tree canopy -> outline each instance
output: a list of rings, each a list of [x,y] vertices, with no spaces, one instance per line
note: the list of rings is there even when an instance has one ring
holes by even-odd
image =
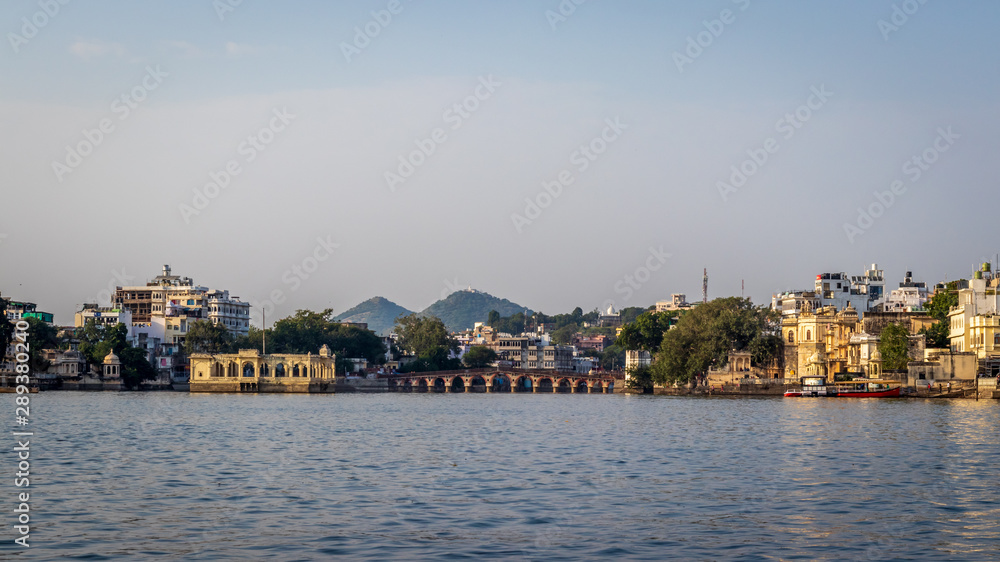
[[[7,317],[6,311],[9,302],[0,296],[0,353],[6,353],[6,349],[13,339],[15,328],[15,324],[10,321]]]
[[[664,334],[671,326],[677,322],[680,311],[666,311],[662,312],[648,311],[637,316],[634,322],[624,325],[615,343],[627,350],[645,350],[655,353],[659,350]]]
[[[449,334],[442,320],[432,316],[422,317],[415,314],[410,315],[397,318],[395,332],[399,337],[399,344],[401,348],[418,356],[424,355],[441,346],[450,351],[458,351],[458,344]]]
[[[26,340],[29,347],[29,355],[31,368],[33,373],[43,372],[47,370],[49,366],[48,361],[42,356],[41,351],[44,349],[52,349],[57,347],[59,342],[58,333],[55,327],[48,324],[36,318],[30,317],[22,319],[28,323],[27,336]]]
[[[277,321],[271,329],[267,330],[267,352],[272,353],[317,353],[325,343],[336,355],[345,358],[366,358],[370,363],[381,364],[385,361],[385,347],[379,337],[372,331],[339,323],[333,320],[333,309],[326,309],[320,312],[305,310],[299,310],[293,315]],[[245,342],[251,344],[251,348],[259,349],[260,331],[255,331],[251,337],[236,339],[237,344]]]
[[[652,377],[658,383],[685,382],[705,373],[712,366],[722,367],[727,363],[729,351],[749,350],[757,353],[757,364],[763,364],[780,357],[783,352],[782,339],[775,334],[778,313],[765,307],[755,307],[748,298],[728,297],[714,300],[700,305],[681,315],[674,329],[666,331],[652,365]]]
[[[416,355],[417,359],[400,369],[406,371],[424,371],[451,370],[461,368],[462,363],[456,358],[450,357],[451,352],[457,352],[458,344],[449,334],[443,322],[438,318],[432,316],[422,317],[414,314],[397,318],[395,332],[399,337],[399,347]]]
[[[189,355],[195,353],[210,353],[214,354],[225,353],[233,351],[234,337],[228,328],[222,324],[217,324],[207,320],[199,320],[189,324],[184,343],[184,352]]]
[[[927,347],[940,348],[946,348],[950,346],[950,326],[947,316],[950,309],[958,304],[957,282],[950,282],[945,290],[938,292],[927,301],[925,307],[929,315],[936,319],[936,322],[929,327],[922,328],[919,333],[925,335]]]
[[[901,370],[906,369],[909,361],[908,350],[908,330],[900,324],[896,323],[890,323],[885,326],[880,335],[880,340],[878,344],[878,349],[882,357],[883,365],[883,369],[894,370]]]
[[[105,358],[112,350],[121,362],[121,374],[122,384],[128,389],[135,389],[142,381],[155,379],[157,375],[155,367],[149,363],[146,351],[140,348],[132,348],[127,341],[128,329],[122,322],[108,327],[97,325],[92,319],[86,323],[84,327],[77,330],[77,336],[80,340],[79,349],[83,354],[87,364],[101,369]]]
[[[498,359],[497,353],[491,348],[484,346],[472,346],[463,357],[464,364],[470,368],[484,368],[489,366]]]

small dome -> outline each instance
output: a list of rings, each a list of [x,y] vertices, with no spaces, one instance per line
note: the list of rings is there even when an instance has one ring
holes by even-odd
[[[117,355],[114,354],[113,350],[103,359],[103,364],[119,364],[120,360]]]
[[[882,359],[881,353],[879,352],[877,348],[872,352],[870,359],[873,361],[881,361]]]
[[[818,363],[822,362],[822,360],[819,353],[814,353],[809,359],[809,363]]]
[[[617,312],[614,307],[612,303],[608,308],[606,312],[607,317],[608,316],[612,316],[617,315]]]
[[[329,357],[330,355],[330,348],[325,343],[320,349],[318,354],[322,357]]]

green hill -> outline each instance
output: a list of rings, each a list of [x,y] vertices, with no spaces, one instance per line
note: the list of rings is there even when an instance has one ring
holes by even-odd
[[[408,315],[413,312],[382,297],[377,296],[367,300],[344,312],[339,315],[335,316],[334,320],[340,322],[367,323],[370,330],[382,335],[388,335],[394,326],[396,318],[401,315]]]
[[[518,312],[531,311],[522,306],[505,299],[500,299],[486,293],[472,290],[461,290],[453,293],[447,297],[434,303],[420,313],[422,315],[436,316],[442,320],[450,331],[456,331],[473,328],[475,322],[486,322],[490,310],[497,310],[501,316],[509,316]]]

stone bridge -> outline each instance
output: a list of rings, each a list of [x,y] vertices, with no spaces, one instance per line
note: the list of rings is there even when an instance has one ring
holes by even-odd
[[[497,392],[510,393],[515,392],[538,393],[614,393],[616,380],[613,374],[585,374],[547,370],[527,370],[486,368],[480,369],[395,374],[387,376],[389,389],[393,392],[427,392],[450,393],[475,392]]]

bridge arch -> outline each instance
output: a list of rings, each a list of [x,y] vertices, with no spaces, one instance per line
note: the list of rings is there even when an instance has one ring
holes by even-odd
[[[514,388],[514,392],[532,392],[534,386],[533,382],[531,378],[525,375],[520,375],[515,379]]]
[[[476,375],[470,380],[469,385],[469,392],[484,393],[487,391],[487,383],[484,377],[479,375]]]
[[[446,391],[446,387],[447,385],[445,379],[441,377],[438,377],[433,380],[433,391],[435,392],[442,393]]]
[[[563,393],[570,393],[572,390],[572,386],[571,381],[567,378],[561,378],[557,381],[556,388],[556,392]]]
[[[580,393],[588,393],[589,389],[588,388],[587,381],[584,379],[578,379],[574,384],[575,392]]]
[[[427,378],[420,378],[416,385],[416,391],[418,392],[425,393],[429,391]]]
[[[550,393],[554,392],[554,387],[552,379],[546,376],[542,376],[536,380],[537,388],[536,392],[543,393]]]
[[[449,386],[452,393],[462,393],[466,391],[466,386],[464,378],[460,376],[455,376],[451,381]]]
[[[508,393],[512,391],[511,379],[506,375],[502,373],[497,373],[490,377],[488,384],[492,391],[493,392],[506,392]]]

